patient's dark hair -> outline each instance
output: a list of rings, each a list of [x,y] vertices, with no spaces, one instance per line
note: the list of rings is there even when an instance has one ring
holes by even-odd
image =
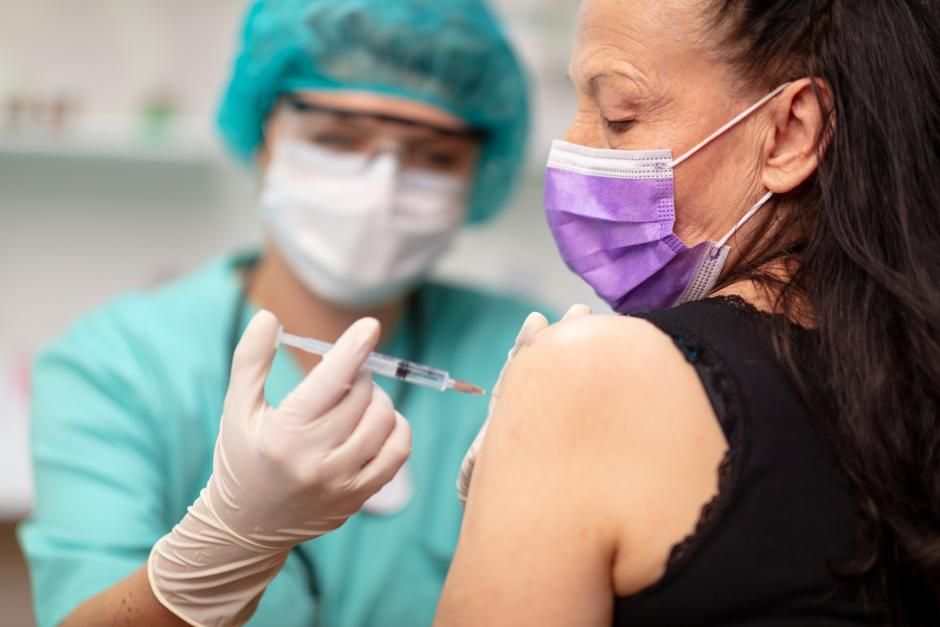
[[[751,278],[778,291],[780,308],[790,314],[808,304],[815,325],[826,399],[815,399],[820,426],[859,492],[864,518],[860,522],[858,559],[845,570],[862,579],[868,598],[888,598],[893,625],[940,625],[940,365],[940,0],[713,0],[712,31],[719,34],[721,54],[755,86],[769,90],[785,81],[814,76],[827,121],[817,146],[821,164],[811,180],[779,203],[782,236],[763,239],[773,242],[750,252],[722,283]],[[782,324],[775,334],[778,351],[803,391],[810,389],[790,325]],[[763,271],[774,260],[794,263],[795,273],[785,284]]]

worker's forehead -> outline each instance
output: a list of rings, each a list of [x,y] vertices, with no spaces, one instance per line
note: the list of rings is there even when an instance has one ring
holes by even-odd
[[[465,130],[470,126],[457,116],[439,107],[423,102],[374,92],[350,90],[300,90],[292,94],[300,100],[325,107],[340,109],[352,112],[368,114],[378,114],[412,121],[419,124],[454,130]]]

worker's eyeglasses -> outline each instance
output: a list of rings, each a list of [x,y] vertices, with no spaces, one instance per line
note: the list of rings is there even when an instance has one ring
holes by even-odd
[[[475,165],[480,147],[485,139],[485,134],[475,129],[457,130],[430,125],[405,118],[377,113],[354,112],[315,104],[293,96],[287,96],[284,101],[289,133],[297,138],[337,152],[372,154],[388,150],[391,145],[399,152],[405,166],[421,169],[449,173],[470,173]]]

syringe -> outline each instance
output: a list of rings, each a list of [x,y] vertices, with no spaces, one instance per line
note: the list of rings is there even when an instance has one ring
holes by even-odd
[[[448,372],[401,359],[374,352],[369,355],[363,365],[363,369],[379,375],[395,378],[410,383],[445,391],[449,389],[470,394],[485,395],[485,390],[466,382],[452,378]],[[278,343],[322,356],[329,352],[333,344],[320,340],[298,336],[285,332],[281,326],[278,335]]]

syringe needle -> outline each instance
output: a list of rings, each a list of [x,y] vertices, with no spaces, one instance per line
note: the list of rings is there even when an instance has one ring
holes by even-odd
[[[454,380],[453,389],[456,391],[474,395],[480,395],[482,396],[486,394],[485,390],[472,384],[459,380]]]

